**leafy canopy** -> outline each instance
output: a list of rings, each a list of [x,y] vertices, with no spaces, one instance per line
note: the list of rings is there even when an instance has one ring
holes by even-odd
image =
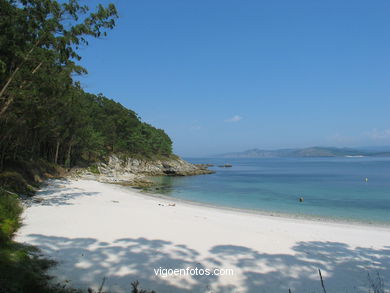
[[[52,162],[70,166],[82,161],[96,161],[113,152],[146,156],[153,156],[157,155],[168,156],[172,153],[172,142],[165,132],[141,121],[134,112],[103,96],[86,93],[72,78],[73,74],[87,73],[85,69],[76,64],[81,57],[79,51],[80,46],[86,46],[90,38],[106,37],[107,32],[114,27],[117,14],[116,7],[112,3],[105,7],[99,4],[95,10],[91,12],[88,6],[79,4],[77,0],[70,0],[66,2],[51,0],[26,0],[20,1],[0,0],[0,76],[0,171],[5,162],[12,160],[43,159]]]

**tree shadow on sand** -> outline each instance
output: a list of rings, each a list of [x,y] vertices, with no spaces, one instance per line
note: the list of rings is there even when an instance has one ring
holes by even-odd
[[[113,292],[130,292],[130,283],[136,280],[140,282],[142,288],[155,290],[159,293],[170,292],[287,292],[290,287],[293,292],[322,292],[317,269],[321,269],[328,292],[368,292],[367,272],[378,272],[386,280],[390,280],[390,247],[379,249],[364,248],[360,247],[353,249],[346,244],[334,242],[299,242],[292,248],[293,254],[271,254],[263,253],[244,246],[220,245],[210,248],[208,256],[203,256],[197,251],[185,245],[157,239],[133,238],[118,239],[111,243],[101,242],[92,238],[68,238],[31,234],[29,242],[41,248],[44,254],[56,260],[63,259],[53,271],[60,280],[72,280],[71,284],[79,288],[98,287],[102,279],[106,277],[106,290]],[[156,276],[153,270],[161,267],[174,269],[199,268],[233,268],[235,275],[229,282],[229,277],[209,276],[166,277]]]
[[[103,278],[106,277],[106,289],[112,292],[130,292],[130,283],[136,280],[140,282],[142,288],[155,289],[158,293],[165,292],[195,292],[193,288],[200,286],[204,289],[198,292],[205,292],[209,284],[215,281],[214,277],[196,276],[187,279],[177,278],[175,282],[169,277],[157,277],[153,269],[164,268],[185,268],[190,267],[205,268],[198,259],[199,253],[183,244],[175,245],[170,242],[162,240],[150,240],[143,238],[127,238],[119,239],[112,243],[101,242],[91,238],[75,238],[53,237],[33,234],[29,235],[32,244],[37,245],[45,255],[49,256],[55,260],[62,259],[66,260],[57,264],[56,273],[60,280],[73,280],[72,284],[78,287],[98,287]]]
[[[289,287],[294,292],[323,292],[321,286],[318,273],[319,268],[323,273],[327,292],[368,292],[368,273],[378,273],[386,280],[390,280],[390,246],[378,250],[360,247],[353,249],[344,243],[311,241],[309,242],[299,242],[293,247],[294,255],[278,254],[264,254],[247,247],[227,245],[223,245],[212,248],[212,253],[224,262],[243,269],[244,281],[246,292],[288,292]],[[258,272],[259,268],[268,273]]]
[[[75,187],[65,187],[68,182],[68,179],[56,179],[44,185],[37,193],[37,194],[27,200],[26,203],[27,206],[39,205],[48,206],[54,206],[73,205],[72,200],[79,197],[88,196],[98,195],[100,192],[87,192],[82,189]]]

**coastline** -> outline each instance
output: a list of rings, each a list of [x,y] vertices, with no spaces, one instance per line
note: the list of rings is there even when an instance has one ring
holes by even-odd
[[[38,246],[45,255],[60,263],[51,271],[58,281],[69,280],[73,286],[85,289],[89,287],[98,288],[103,277],[107,277],[106,288],[115,292],[129,292],[129,283],[139,279],[142,288],[164,292],[259,292],[280,292],[289,288],[295,292],[320,288],[317,273],[318,268],[322,269],[329,291],[340,292],[340,288],[358,288],[357,292],[367,292],[366,281],[367,271],[379,271],[384,279],[390,279],[390,252],[388,245],[390,229],[379,226],[317,221],[297,218],[288,218],[201,204],[164,196],[144,193],[127,187],[85,180],[50,180],[47,185],[38,193],[30,207],[24,211],[25,224],[18,233],[17,240]],[[235,276],[205,277],[196,276],[164,277],[154,275],[153,268],[164,267],[182,268],[187,266],[216,267],[234,268]]]
[[[215,173],[215,171],[209,170],[207,164],[192,164],[184,160],[177,156],[170,156],[152,159],[143,158],[136,158],[129,156],[112,154],[106,158],[105,162],[99,162],[86,168],[80,168],[76,167],[71,169],[68,175],[69,178],[78,179],[93,180],[105,183],[110,183],[119,184],[137,187],[142,187],[154,185],[150,178],[156,176],[184,176],[203,175]]]
[[[177,203],[187,204],[192,206],[196,206],[220,210],[223,210],[246,214],[269,217],[281,218],[287,220],[291,220],[304,221],[328,224],[332,224],[349,225],[363,227],[373,227],[390,229],[390,223],[385,222],[357,220],[358,219],[351,219],[336,217],[324,217],[316,215],[287,213],[257,209],[237,208],[225,205],[220,205],[202,202],[175,197],[171,197],[162,193],[145,191],[141,188],[130,186],[122,185],[118,182],[118,186],[121,186],[125,189],[129,188],[147,197],[153,197]]]

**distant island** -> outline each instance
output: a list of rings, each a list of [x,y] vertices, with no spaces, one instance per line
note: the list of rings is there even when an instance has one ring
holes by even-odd
[[[241,152],[235,152],[215,155],[214,157],[227,158],[264,158],[287,157],[347,157],[386,156],[390,156],[390,151],[385,150],[377,150],[374,148],[368,148],[356,149],[348,148],[326,147],[310,147],[306,148],[294,148],[271,150],[252,149]]]

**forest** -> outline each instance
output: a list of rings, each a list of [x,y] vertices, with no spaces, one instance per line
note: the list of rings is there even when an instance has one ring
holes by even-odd
[[[26,0],[22,1],[0,0],[0,170],[4,169],[9,162],[43,160],[70,168],[76,164],[103,160],[109,153],[117,153],[150,157],[157,156],[168,156],[172,154],[172,142],[165,132],[141,121],[137,114],[101,94],[97,95],[85,92],[74,77],[81,74],[87,74],[87,70],[77,64],[81,57],[78,52],[80,48],[86,47],[91,39],[106,37],[108,31],[114,28],[118,14],[113,4],[106,6],[98,5],[96,11],[90,12],[88,6],[84,6],[73,0],[66,2],[50,0]]]
[[[58,176],[63,169],[75,166],[87,166],[93,162],[102,161],[111,153],[150,159],[172,155],[172,142],[165,132],[141,121],[135,112],[104,96],[87,93],[76,80],[75,76],[87,74],[87,70],[78,64],[82,56],[79,55],[80,48],[85,48],[92,39],[106,37],[108,32],[115,27],[118,14],[115,6],[111,4],[105,6],[89,1],[95,8],[80,4],[77,0],[58,1],[52,0],[0,0],[0,292],[80,292],[67,287],[50,283],[46,270],[55,263],[37,256],[38,251],[35,247],[14,242],[13,237],[21,224],[22,207],[20,197],[34,194],[35,190],[47,176]],[[135,286],[133,292],[138,292]]]

